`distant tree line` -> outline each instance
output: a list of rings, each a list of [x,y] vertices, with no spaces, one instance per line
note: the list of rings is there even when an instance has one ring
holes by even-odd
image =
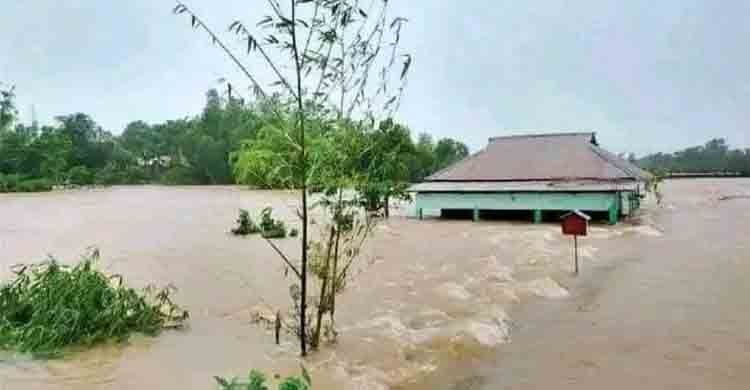
[[[284,161],[277,159],[264,160],[252,153],[288,147],[288,143],[273,138],[278,132],[267,131],[269,127],[283,124],[278,113],[287,106],[273,99],[250,102],[231,96],[231,90],[222,95],[215,88],[206,92],[206,104],[200,115],[153,124],[138,120],[128,124],[119,136],[100,127],[91,116],[83,113],[58,116],[54,125],[18,124],[14,88],[0,85],[0,192],[49,190],[56,185],[100,185],[156,183],[186,185],[219,184],[244,184],[268,188],[281,188],[282,184],[255,177],[248,173],[256,171],[246,164],[274,164],[283,169]],[[349,131],[348,137],[364,137],[372,147],[363,154],[361,163],[363,172],[381,178],[370,182],[391,188],[394,182],[400,183],[394,191],[399,194],[409,181],[418,181],[430,174],[468,155],[468,148],[461,142],[446,137],[435,142],[429,134],[419,134],[415,143],[407,126],[386,120],[368,131]],[[389,191],[379,187],[375,192]]]
[[[724,138],[717,138],[709,141],[704,145],[691,147],[672,153],[659,153],[651,154],[636,160],[631,155],[630,159],[635,161],[640,167],[662,175],[681,174],[737,174],[745,176],[750,175],[750,149],[731,149]]]

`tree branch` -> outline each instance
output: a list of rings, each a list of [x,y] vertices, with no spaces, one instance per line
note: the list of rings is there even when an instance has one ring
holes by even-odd
[[[318,14],[320,6],[320,1],[316,1],[314,10],[313,15],[304,47],[302,53],[301,69],[305,68],[307,60],[307,55],[312,36],[314,31],[314,27]]]
[[[288,92],[296,99],[297,95],[292,87],[287,80],[282,74],[274,62],[270,58],[262,46],[256,44],[255,46],[259,52],[260,52],[264,59],[274,72],[278,78],[280,82],[284,85]],[[244,25],[240,24],[239,32],[243,33],[250,40],[257,42],[255,38]]]
[[[267,97],[265,92],[255,78],[250,73],[246,67],[241,63],[233,53],[223,42],[190,8],[180,1],[177,1],[178,6],[174,8],[175,13],[187,12],[193,19],[194,27],[201,27],[212,39],[213,43],[218,44],[220,47],[240,69],[252,83],[261,96]]]
[[[285,254],[269,239],[264,237],[264,239],[276,252],[282,259],[292,270],[297,276],[297,277],[301,279],[302,275],[298,269],[293,265]]]

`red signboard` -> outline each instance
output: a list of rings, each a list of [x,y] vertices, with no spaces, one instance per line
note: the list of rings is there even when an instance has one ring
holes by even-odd
[[[567,235],[586,236],[587,234],[588,222],[590,218],[589,216],[579,211],[574,211],[566,214],[562,217],[562,230],[563,234]]]

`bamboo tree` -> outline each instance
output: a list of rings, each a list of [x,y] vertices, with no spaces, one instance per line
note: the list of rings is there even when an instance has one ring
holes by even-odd
[[[268,131],[280,132],[279,139],[295,152],[291,180],[281,179],[300,191],[301,208],[298,212],[302,225],[300,262],[294,261],[280,250],[271,240],[267,240],[299,282],[299,294],[292,288],[293,301],[299,317],[297,329],[302,356],[307,355],[308,339],[308,253],[310,246],[308,227],[308,189],[312,182],[336,190],[331,192],[340,194],[345,185],[351,185],[351,180],[340,180],[329,173],[337,171],[325,168],[329,163],[320,152],[310,156],[309,115],[316,115],[316,121],[327,128],[316,130],[325,133],[335,127],[374,128],[380,116],[390,117],[399,106],[412,60],[410,55],[399,53],[400,33],[406,19],[401,17],[387,19],[388,0],[371,0],[366,8],[362,8],[359,0],[290,0],[286,7],[277,0],[266,0],[270,12],[257,23],[258,32],[252,31],[240,19],[231,23],[227,29],[242,40],[247,54],[259,57],[275,77],[267,87],[242,62],[233,50],[185,3],[178,1],[173,13],[187,15],[193,28],[202,30],[246,76],[257,99],[277,99],[281,104],[272,107],[278,126],[269,123]],[[332,285],[334,292],[348,269],[340,271],[326,283],[321,299],[325,299]],[[394,76],[390,72],[399,57],[403,60],[400,73]],[[293,113],[292,129],[280,127],[289,122],[284,113],[288,111]],[[319,302],[318,313],[329,313],[324,302]],[[336,247],[342,234],[334,227],[333,231]],[[395,82],[400,85],[394,89],[388,86]],[[287,170],[271,169],[274,173]],[[320,330],[314,332],[319,340]],[[371,12],[378,16],[370,19]]]

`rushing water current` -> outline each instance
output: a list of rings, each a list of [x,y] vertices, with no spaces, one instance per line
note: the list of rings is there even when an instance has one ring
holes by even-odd
[[[750,201],[750,179],[677,180],[665,184],[663,205],[648,204],[636,219],[613,227],[594,223],[589,236],[579,240],[582,273],[573,278],[571,244],[554,223],[537,225],[522,222],[410,219],[407,208],[377,227],[337,308],[338,344],[325,346],[307,360],[316,388],[373,389],[581,389],[686,388],[746,389],[750,384]],[[7,281],[11,264],[43,260],[48,254],[72,263],[92,245],[102,252],[102,269],[123,275],[132,286],[173,284],[180,289],[173,299],[191,311],[190,327],[151,338],[138,335],[125,344],[103,345],[88,351],[67,353],[63,359],[41,361],[0,351],[0,389],[213,389],[213,375],[229,376],[257,368],[274,373],[297,373],[299,363],[293,338],[287,334],[277,347],[270,332],[251,321],[254,316],[289,307],[288,280],[272,248],[258,237],[236,238],[228,234],[240,207],[256,211],[269,204],[290,224],[295,225],[296,196],[284,192],[252,191],[234,187],[169,187],[147,186],[0,196],[0,278]],[[299,242],[291,238],[278,243],[289,255],[299,252]]]

